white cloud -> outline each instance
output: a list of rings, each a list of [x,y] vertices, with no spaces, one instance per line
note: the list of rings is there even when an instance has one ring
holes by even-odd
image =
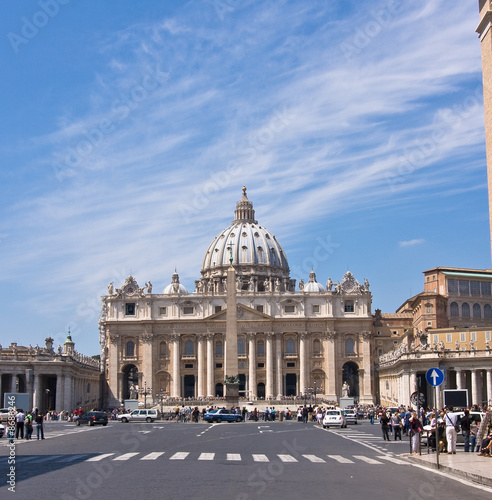
[[[411,240],[403,241],[399,241],[399,243],[398,243],[400,247],[405,247],[419,245],[426,243],[424,239],[413,239]]]

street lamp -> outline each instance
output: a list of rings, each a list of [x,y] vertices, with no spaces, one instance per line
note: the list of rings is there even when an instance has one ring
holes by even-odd
[[[152,390],[150,387],[147,392],[147,388],[146,381],[144,383],[144,393],[143,391],[144,397],[144,407],[146,410],[147,406],[146,401],[147,397],[147,394],[151,394]]]

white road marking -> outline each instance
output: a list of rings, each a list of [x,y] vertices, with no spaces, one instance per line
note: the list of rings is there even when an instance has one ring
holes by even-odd
[[[277,456],[279,457],[282,462],[290,463],[297,462],[297,460],[293,457],[290,455],[278,454]]]
[[[170,460],[184,460],[189,454],[189,452],[176,452],[171,458],[170,456]]]
[[[263,454],[253,454],[252,456],[254,461],[257,462],[269,462],[269,460],[267,456]]]
[[[230,461],[241,461],[241,455],[239,454],[227,454],[227,460]]]
[[[85,461],[92,462],[100,461],[110,456],[114,455],[114,453],[105,453],[107,454],[102,454],[88,459]]]
[[[148,454],[140,459],[141,460],[155,460],[165,453],[163,452],[152,452]]]
[[[116,461],[124,461],[128,460],[133,457],[139,454],[139,452],[130,452],[114,458],[113,460]]]
[[[342,463],[346,463],[344,464],[350,463],[354,463],[353,461],[345,457],[343,457],[339,455],[327,455],[327,457],[337,461],[337,462]]]
[[[321,458],[314,455],[301,455],[305,458],[314,463],[326,463],[324,459]]]
[[[198,459],[199,460],[203,460],[207,461],[214,460],[215,454],[216,453],[201,453]]]
[[[354,455],[353,457],[357,459],[365,462],[372,465],[380,465],[383,463],[379,461],[365,456],[360,456]]]

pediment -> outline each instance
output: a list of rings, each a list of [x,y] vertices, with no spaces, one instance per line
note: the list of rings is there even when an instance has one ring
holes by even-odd
[[[237,321],[253,321],[264,320],[266,319],[271,320],[272,318],[270,315],[263,313],[242,304],[237,304]],[[224,309],[205,318],[207,320],[211,320],[226,321],[227,313],[227,309]]]

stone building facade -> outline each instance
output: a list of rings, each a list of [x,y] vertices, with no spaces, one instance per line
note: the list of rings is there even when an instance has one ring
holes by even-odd
[[[409,404],[411,394],[419,390],[424,394],[425,400],[428,404],[434,403],[433,394],[425,379],[426,372],[431,368],[440,368],[445,374],[443,389],[468,389],[470,404],[492,404],[492,270],[437,267],[424,272],[424,291],[406,301],[398,310],[396,314],[412,315],[412,325],[394,350],[380,356],[378,369],[380,397],[382,404]]]
[[[100,407],[100,382],[101,374],[98,360],[79,354],[75,349],[75,345],[69,334],[63,346],[59,346],[55,352],[52,338],[45,339],[45,347],[20,346],[15,343],[6,348],[0,346],[0,393],[2,405],[5,393],[28,393],[30,400],[30,408],[23,408],[27,410],[37,408],[44,412],[49,411],[71,411],[81,406],[84,410]]]
[[[100,325],[101,359],[106,381],[104,397],[107,406],[118,405],[128,397],[146,393],[154,398],[199,398],[223,396],[225,376],[234,374],[225,373],[227,294],[227,270],[232,264],[236,277],[235,312],[237,324],[237,355],[240,396],[252,400],[299,396],[313,391],[329,400],[338,401],[344,381],[349,384],[351,396],[364,403],[373,403],[375,395],[374,365],[378,351],[374,347],[374,320],[371,310],[372,298],[367,280],[361,285],[349,271],[336,283],[329,278],[325,285],[319,283],[313,270],[306,283],[291,279],[286,254],[277,239],[255,219],[253,207],[243,187],[243,196],[236,206],[234,221],[214,239],[205,253],[200,278],[195,283],[194,291],[188,292],[175,272],[169,285],[160,293],[153,293],[150,281],[141,287],[131,275],[117,289],[110,283],[107,295],[103,297]]]

